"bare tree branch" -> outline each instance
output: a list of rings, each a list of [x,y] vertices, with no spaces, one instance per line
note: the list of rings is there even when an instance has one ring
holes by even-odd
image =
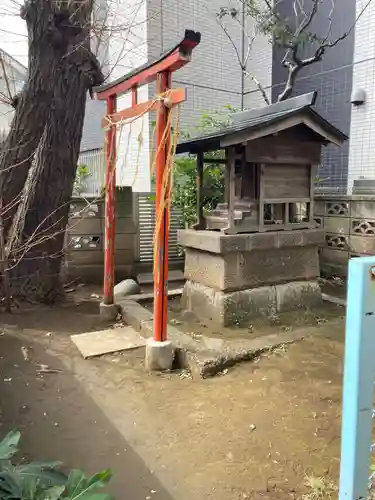
[[[322,60],[326,50],[335,46],[340,42],[348,37],[354,29],[358,21],[373,0],[369,0],[362,9],[349,29],[334,40],[329,40],[332,28],[332,17],[335,5],[335,0],[331,0],[331,9],[328,18],[328,26],[326,34],[321,40],[314,34],[309,32],[308,29],[316,16],[318,12],[322,0],[313,0],[313,5],[309,14],[305,16],[305,21],[299,25],[294,34],[292,44],[285,46],[286,51],[281,63],[288,71],[287,81],[283,90],[278,97],[278,101],[283,101],[291,96],[298,74],[302,69]],[[312,56],[301,58],[297,55],[301,45],[300,38],[303,35],[318,44]],[[299,0],[294,0],[294,5],[299,4]]]
[[[253,74],[249,72],[247,68],[249,59],[252,51],[254,42],[256,38],[257,34],[256,29],[251,35],[247,33],[244,26],[239,22],[238,17],[232,15],[232,19],[234,19],[239,25],[244,37],[247,41],[247,48],[246,53],[243,58],[239,48],[236,44],[224,22],[224,16],[216,15],[216,21],[221,28],[231,44],[235,53],[237,59],[242,72],[245,76],[251,79],[256,86],[258,90],[261,94],[266,104],[269,105],[270,101],[264,88],[261,84],[258,78]]]
[[[254,76],[256,75],[251,74],[246,70],[245,69],[244,74],[250,78],[257,87],[262,96],[264,100],[267,105],[270,105],[271,103],[266,92],[264,88],[260,83],[259,80]]]

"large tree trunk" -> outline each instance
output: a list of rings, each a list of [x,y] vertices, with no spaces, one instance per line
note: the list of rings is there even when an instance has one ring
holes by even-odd
[[[7,246],[11,270],[9,274],[12,295],[23,296],[38,300],[52,302],[61,294],[60,273],[65,231],[76,170],[84,118],[87,90],[95,84],[100,84],[103,78],[97,62],[89,47],[89,23],[91,11],[90,3],[83,7],[81,1],[79,10],[70,2],[68,11],[54,13],[60,18],[63,14],[65,22],[60,22],[59,28],[65,50],[54,63],[55,70],[51,77],[50,85],[53,91],[48,108],[46,119],[38,132],[39,138],[33,164],[26,181],[17,213],[13,217],[13,223],[8,233]]]
[[[6,236],[20,200],[20,196],[26,180],[32,159],[42,135],[47,119],[53,97],[56,69],[60,59],[64,53],[64,49],[57,40],[58,34],[58,27],[55,23],[53,2],[42,0],[28,0],[21,10],[21,17],[25,19],[27,24],[29,45],[29,55],[28,78],[22,93],[18,101],[10,132],[2,148],[0,160],[0,190],[5,214],[4,219],[4,230]]]
[[[86,97],[86,87],[82,84],[80,72],[71,66],[55,88],[54,108],[51,114],[50,126],[46,129],[36,155],[35,165],[30,173],[30,181],[27,187],[27,196],[29,205],[24,222],[22,233],[22,243],[15,241],[13,245],[12,258],[20,261],[10,276],[13,295],[26,295],[36,300],[54,302],[61,293],[60,273],[63,250],[65,229],[67,224],[71,196],[75,176],[83,125]],[[19,234],[19,226],[14,234]]]

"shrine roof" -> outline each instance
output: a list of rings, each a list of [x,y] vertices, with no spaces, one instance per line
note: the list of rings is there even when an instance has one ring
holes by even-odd
[[[305,126],[313,132],[319,142],[324,144],[333,143],[340,146],[348,137],[313,109],[317,93],[313,92],[260,108],[233,114],[232,119],[232,124],[228,127],[220,129],[212,133],[200,136],[183,141],[178,144],[176,153],[196,153],[200,151],[211,151],[272,135],[300,125]]]

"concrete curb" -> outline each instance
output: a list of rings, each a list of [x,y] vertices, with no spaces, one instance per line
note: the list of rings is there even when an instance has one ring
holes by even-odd
[[[302,329],[259,337],[253,339],[227,340],[202,336],[196,340],[172,325],[167,325],[167,337],[173,344],[176,350],[176,364],[182,368],[186,368],[191,371],[193,378],[207,378],[219,373],[226,368],[244,361],[250,361],[265,353],[271,352],[281,346],[301,340],[306,336],[306,330]],[[125,323],[131,326],[147,338],[153,337],[153,314],[136,301],[126,297],[118,302]]]
[[[325,301],[338,305],[346,307],[346,299],[333,296],[328,294],[322,293],[322,299]]]
[[[211,377],[221,372],[225,369],[235,365],[241,362],[251,361],[259,357],[260,355],[272,352],[281,346],[290,344],[303,339],[306,335],[305,330],[296,330],[293,332],[283,332],[247,340],[229,341],[223,341],[222,349],[218,349],[208,351],[203,350],[199,352],[188,352],[187,356],[189,363],[189,367],[192,373],[193,377],[206,378]],[[215,339],[205,337],[206,344]]]

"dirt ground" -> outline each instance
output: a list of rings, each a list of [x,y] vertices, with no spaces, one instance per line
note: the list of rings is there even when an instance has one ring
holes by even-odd
[[[62,459],[68,467],[79,467],[89,472],[110,466],[115,473],[111,488],[117,499],[237,500],[249,498],[280,499],[300,498],[309,491],[304,485],[307,476],[326,476],[337,482],[339,459],[341,390],[344,329],[342,317],[334,316],[321,323],[306,326],[306,338],[259,360],[233,367],[223,376],[205,380],[192,380],[185,372],[157,375],[144,373],[142,351],[124,355],[119,354],[86,361],[80,358],[68,335],[100,328],[96,297],[90,303],[72,304],[56,309],[38,309],[11,315],[2,314],[3,333],[0,337],[1,355],[1,434],[16,426],[24,434],[22,454],[33,458]],[[42,363],[62,371],[41,375],[36,372]],[[22,348],[26,346],[29,360],[25,360]]]

